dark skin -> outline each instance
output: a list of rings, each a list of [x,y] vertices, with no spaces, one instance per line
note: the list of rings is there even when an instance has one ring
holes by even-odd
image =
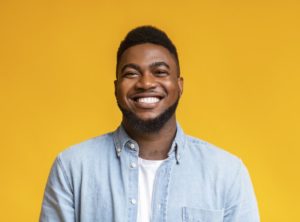
[[[151,160],[162,160],[167,158],[167,155],[172,143],[176,133],[176,121],[170,119],[164,126],[161,130],[155,133],[149,134],[145,134],[134,131],[130,125],[126,125],[126,121],[123,120],[123,123],[126,130],[129,136],[135,140],[139,145],[139,156],[144,159]],[[175,116],[171,118],[175,120]]]
[[[141,120],[149,120],[158,116],[175,103],[182,93],[183,87],[183,80],[179,75],[176,61],[171,53],[165,48],[156,44],[145,43],[128,48],[121,57],[117,71],[117,79],[115,82],[115,94],[120,106],[132,112]],[[139,156],[144,159],[155,160],[159,160],[166,159],[176,132],[176,117],[174,113],[168,121],[163,126],[158,132],[146,133],[135,130],[126,119],[123,115],[122,122],[129,136],[137,142],[139,146]]]

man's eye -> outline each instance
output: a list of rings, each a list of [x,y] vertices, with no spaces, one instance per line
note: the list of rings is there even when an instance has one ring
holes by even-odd
[[[156,72],[155,70],[155,75],[160,76],[167,76],[168,74],[168,72],[164,70],[157,70]]]
[[[137,74],[139,73],[130,72],[126,72],[128,73],[124,73],[123,77],[128,78],[133,78],[139,75]]]

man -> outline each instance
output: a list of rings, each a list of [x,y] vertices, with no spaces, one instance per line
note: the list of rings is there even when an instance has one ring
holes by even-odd
[[[176,120],[175,111],[183,90],[183,80],[180,74],[179,62],[176,48],[164,32],[150,26],[143,26],[130,31],[120,45],[117,55],[117,61],[115,87],[115,94],[118,105],[123,115],[121,126],[114,132],[95,138],[74,146],[61,153],[57,158],[52,168],[46,187],[40,219],[41,222],[51,221],[112,222],[132,222],[167,221],[171,222],[188,221],[215,222],[259,222],[257,205],[249,176],[243,163],[236,157],[201,140],[185,135]]]

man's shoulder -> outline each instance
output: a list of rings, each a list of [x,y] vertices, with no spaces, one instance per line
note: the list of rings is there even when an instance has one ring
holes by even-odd
[[[113,133],[111,132],[98,136],[94,137],[71,146],[62,151],[58,156],[58,157],[64,161],[71,162],[75,162],[80,160],[84,160],[84,159],[88,161],[92,159],[97,156],[102,156],[107,152],[110,150],[113,150]]]
[[[201,139],[191,136],[187,135],[186,138],[187,142],[186,144],[188,151],[192,157],[198,160],[199,160],[207,166],[224,167],[230,166],[232,167],[234,166],[239,167],[242,163],[241,159],[234,154],[231,153],[222,148],[221,148]]]

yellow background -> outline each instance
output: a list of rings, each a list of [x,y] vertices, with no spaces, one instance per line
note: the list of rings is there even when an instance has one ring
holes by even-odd
[[[186,132],[220,146],[242,158],[248,167],[252,177],[258,199],[262,221],[271,222],[300,222],[300,172],[300,117],[300,89],[300,1],[282,0],[230,0],[182,1],[160,0],[144,1],[138,0],[74,1],[8,1],[0,0],[0,68],[1,122],[0,199],[0,221],[37,221],[39,214],[44,188],[51,164],[57,154],[68,146],[114,129],[118,126],[121,116],[115,103],[113,92],[113,82],[115,75],[115,55],[119,43],[130,28],[145,24],[152,24],[166,31],[174,41],[178,49],[181,63],[182,74],[185,79],[184,93],[178,112],[178,119]]]

